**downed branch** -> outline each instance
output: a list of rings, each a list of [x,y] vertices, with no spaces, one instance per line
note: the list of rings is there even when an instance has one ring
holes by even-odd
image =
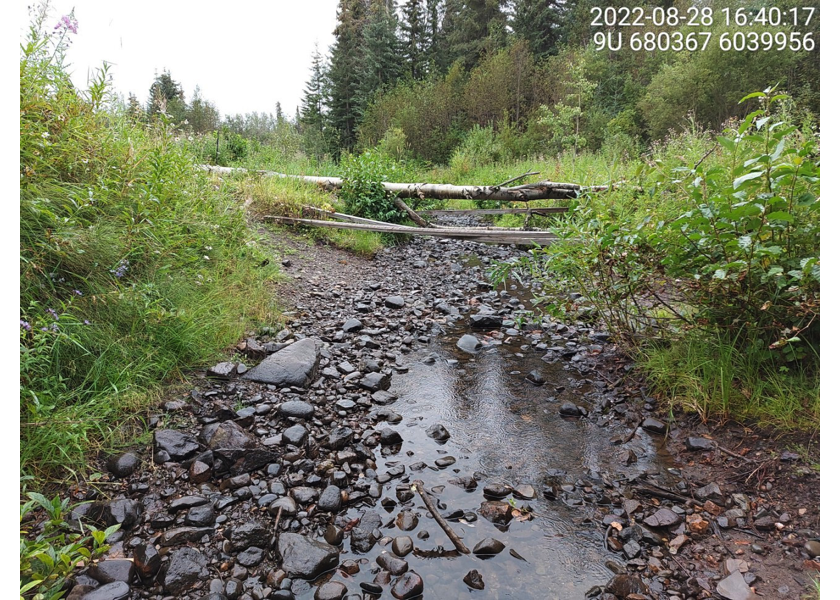
[[[425,504],[435,520],[453,543],[458,551],[463,554],[471,554],[469,549],[449,525],[442,517],[439,512],[433,504],[423,488],[423,482],[420,480],[415,480],[412,485],[414,489],[418,492]]]
[[[500,185],[486,186],[460,186],[448,184],[406,183],[382,182],[383,188],[398,198],[487,200],[521,202],[528,202],[534,200],[555,200],[574,199],[587,192],[599,192],[613,189],[616,185],[588,186],[581,186],[577,184],[543,181],[512,187],[504,187]],[[327,190],[335,190],[341,188],[343,180],[337,177],[324,177],[283,174],[269,171],[255,171],[266,176],[296,179],[318,185]],[[246,169],[201,165],[200,168],[220,174],[247,173]]]

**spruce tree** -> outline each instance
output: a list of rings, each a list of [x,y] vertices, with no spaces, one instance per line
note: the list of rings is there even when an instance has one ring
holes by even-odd
[[[403,19],[400,25],[404,50],[403,54],[405,61],[407,74],[413,79],[421,79],[426,73],[428,69],[428,58],[429,32],[427,25],[427,15],[423,0],[408,0],[402,9]]]
[[[371,0],[368,22],[363,29],[362,40],[363,45],[362,60],[362,70],[359,91],[359,104],[364,109],[378,90],[386,89],[396,83],[402,73],[402,60],[400,54],[400,44],[397,35],[397,21],[386,0]]]
[[[325,77],[324,72],[323,59],[316,44],[312,59],[311,74],[310,80],[307,82],[300,114],[298,121],[304,125],[313,128],[319,132],[323,132],[325,116],[324,111]]]
[[[447,67],[457,60],[461,60],[467,69],[472,69],[478,62],[482,55],[493,52],[505,46],[506,38],[507,19],[502,9],[503,0],[444,0],[444,12],[441,35],[442,39],[441,58]]]
[[[561,22],[567,15],[568,8],[566,0],[515,0],[512,25],[515,36],[526,41],[532,54],[537,61],[547,56],[557,53],[557,44],[560,39],[561,31]]]
[[[335,132],[337,146],[332,149],[334,156],[343,148],[350,148],[355,141],[356,127],[362,116],[364,108],[360,94],[363,54],[362,33],[365,22],[365,5],[363,0],[339,0],[338,24],[334,33],[336,41],[332,48],[327,77],[328,82],[326,103],[328,108],[327,123]]]

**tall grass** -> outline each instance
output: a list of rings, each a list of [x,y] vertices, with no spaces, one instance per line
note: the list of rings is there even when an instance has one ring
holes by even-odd
[[[111,102],[105,67],[94,77],[88,90],[76,90],[64,69],[64,52],[71,29],[52,30],[45,5],[34,14],[31,30],[20,56],[20,210],[20,240],[21,472],[42,476],[60,474],[60,469],[85,470],[85,456],[100,445],[115,443],[128,434],[123,425],[152,402],[161,385],[187,368],[203,364],[237,339],[250,324],[270,318],[270,290],[265,284],[275,273],[254,250],[242,207],[229,186],[195,171],[193,158],[176,143],[164,115],[149,127],[134,122]]]

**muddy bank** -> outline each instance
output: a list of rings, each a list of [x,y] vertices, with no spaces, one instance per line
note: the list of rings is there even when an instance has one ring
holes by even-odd
[[[240,355],[197,376],[190,394],[170,399],[151,420],[154,445],[109,461],[113,485],[76,491],[93,502],[77,510],[77,516],[102,523],[122,523],[108,559],[76,578],[71,598],[305,599],[316,598],[585,598],[750,598],[753,591],[770,598],[800,598],[819,563],[819,479],[801,452],[784,454],[752,432],[702,430],[688,419],[669,423],[642,389],[622,378],[631,368],[602,330],[581,322],[560,323],[533,313],[529,289],[492,289],[483,276],[488,263],[513,257],[518,250],[446,240],[414,240],[367,261],[275,232],[268,237],[291,280],[279,291],[290,307],[284,329],[260,331],[241,345]],[[417,481],[470,553],[458,553],[419,495]]]

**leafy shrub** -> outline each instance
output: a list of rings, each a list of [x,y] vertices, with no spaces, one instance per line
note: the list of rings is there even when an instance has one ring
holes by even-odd
[[[50,500],[41,494],[30,492],[26,496],[30,499],[20,505],[21,532],[20,537],[20,596],[40,600],[57,600],[63,596],[65,581],[74,569],[82,564],[86,564],[104,554],[109,547],[104,540],[119,529],[118,524],[101,531],[81,523],[75,524],[81,531],[75,531],[65,519],[70,508],[68,499],[60,500],[58,496]],[[36,508],[46,512],[46,519],[39,524],[33,520],[33,512]]]
[[[374,150],[368,150],[357,156],[347,154],[343,156],[340,170],[343,184],[339,192],[347,213],[371,219],[396,223],[402,216],[401,212],[394,203],[391,196],[384,188],[381,182],[394,180],[397,175],[402,174],[397,162],[382,153]]]

